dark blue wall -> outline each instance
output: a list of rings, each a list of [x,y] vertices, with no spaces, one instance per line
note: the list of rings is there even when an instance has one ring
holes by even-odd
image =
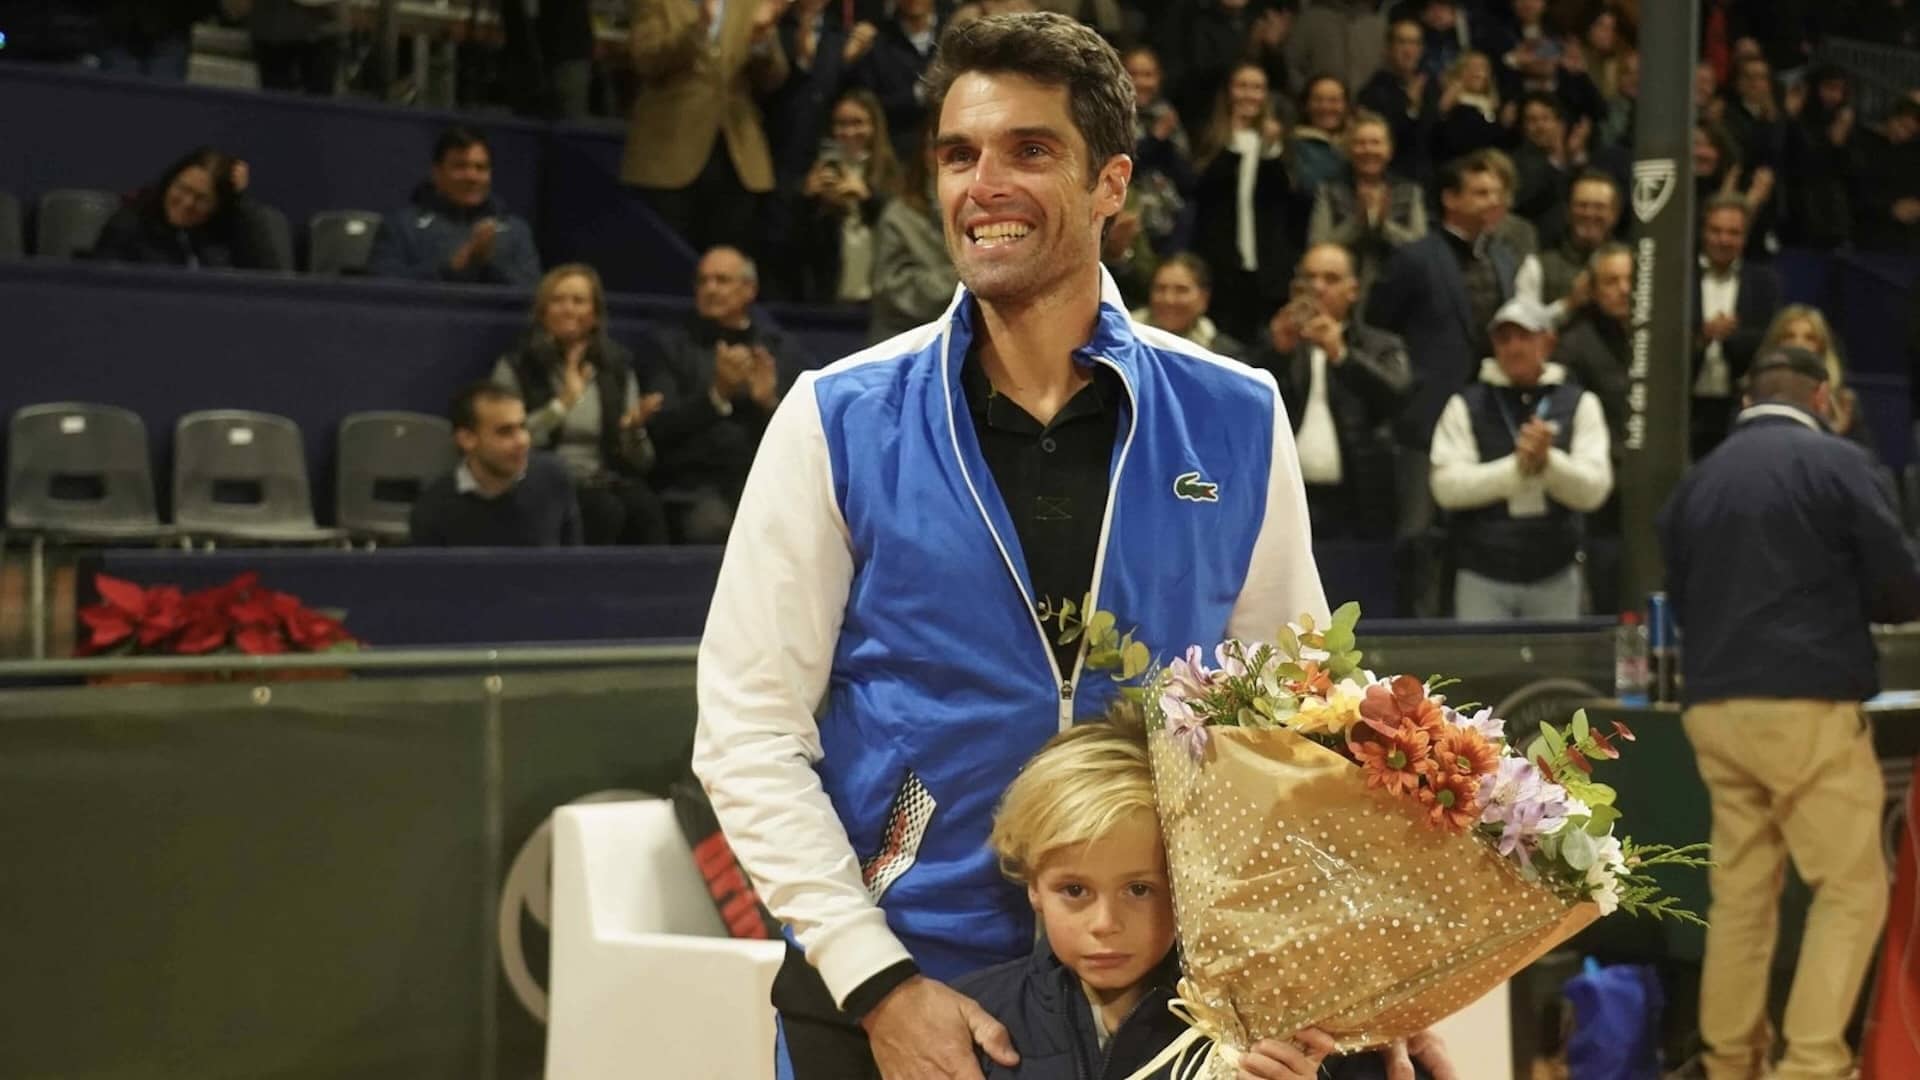
[[[401,408],[442,415],[453,392],[465,381],[485,376],[528,325],[528,297],[505,287],[425,285],[379,280],[303,278],[30,260],[0,261],[0,418],[27,404],[65,400],[117,403],[140,414],[148,425],[163,502],[166,497],[172,424],[185,412],[210,408],[247,408],[285,414],[303,427],[322,521],[331,513],[331,461],[337,424],[350,411]],[[856,350],[866,327],[830,313],[776,307],[770,316],[794,334],[815,365]],[[614,295],[608,299],[613,337],[640,352],[648,347],[647,325],[689,316],[685,300]]]
[[[80,187],[127,193],[140,188],[195,144],[211,144],[250,162],[252,196],[285,212],[298,231],[314,212],[337,209],[391,210],[404,205],[412,189],[427,175],[434,140],[444,127],[458,122],[486,132],[493,151],[495,190],[511,210],[534,221],[547,263],[591,261],[615,290],[679,294],[688,290],[693,254],[617,180],[624,130],[608,125],[552,125],[291,95],[161,83],[76,69],[0,63],[0,186],[31,208],[49,188]]]

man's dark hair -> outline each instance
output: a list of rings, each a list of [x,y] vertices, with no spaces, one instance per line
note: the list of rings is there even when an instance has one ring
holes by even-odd
[[[1094,187],[1101,169],[1114,156],[1131,154],[1134,146],[1135,94],[1117,51],[1092,29],[1068,17],[1052,13],[1017,13],[985,17],[949,27],[940,38],[936,59],[926,76],[928,110],[937,117],[956,78],[966,73],[1017,74],[1046,85],[1066,87],[1073,123],[1089,147],[1088,187]]]
[[[1747,395],[1752,402],[1759,403],[1779,401],[1810,408],[1815,394],[1823,383],[1789,367],[1773,367],[1754,372],[1750,377]]]
[[[1588,270],[1597,270],[1601,263],[1605,260],[1625,255],[1631,261],[1634,257],[1634,249],[1628,244],[1617,241],[1609,241],[1598,246],[1588,258],[1587,265]]]
[[[1441,191],[1458,194],[1463,191],[1470,176],[1481,174],[1497,174],[1497,170],[1489,159],[1479,152],[1474,152],[1451,159],[1441,165],[1437,175],[1438,186]]]
[[[1741,214],[1744,222],[1751,224],[1752,212],[1744,198],[1737,194],[1728,193],[1712,196],[1700,209],[1700,221],[1703,225],[1712,214],[1724,210],[1735,210]]]
[[[1524,93],[1519,99],[1517,111],[1523,118],[1528,105],[1540,105],[1548,108],[1565,125],[1569,120],[1567,108],[1558,96],[1548,92],[1535,90]]]
[[[522,401],[521,395],[514,390],[488,380],[479,380],[463,386],[452,399],[449,410],[449,415],[453,428],[457,430],[478,431],[478,408],[483,403],[501,401]]]
[[[487,139],[482,133],[466,127],[457,125],[444,129],[435,141],[432,160],[437,166],[451,153],[465,150],[477,145],[487,149],[490,156],[491,150]]]
[[[1620,206],[1622,194],[1620,182],[1614,175],[1600,169],[1589,167],[1577,174],[1567,189],[1570,195],[1573,189],[1584,183],[1601,183],[1607,185],[1612,192],[1616,209]]]
[[[1213,284],[1211,271],[1204,259],[1190,252],[1179,252],[1162,261],[1155,271],[1156,278],[1160,270],[1172,267],[1178,267],[1186,269],[1201,290],[1211,292]]]

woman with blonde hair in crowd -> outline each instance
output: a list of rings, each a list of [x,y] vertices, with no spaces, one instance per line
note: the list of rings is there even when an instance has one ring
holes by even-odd
[[[1844,362],[1840,354],[1837,340],[1824,314],[1814,306],[1796,303],[1784,306],[1774,317],[1763,339],[1759,352],[1777,345],[1796,346],[1807,350],[1822,358],[1828,370],[1830,410],[1826,419],[1834,432],[1861,445],[1878,456],[1873,435],[1859,406],[1857,393],[1846,384]]]
[[[801,298],[813,302],[861,303],[871,299],[874,264],[873,228],[888,199],[898,191],[900,174],[881,101],[869,90],[853,89],[840,94],[830,113],[832,136],[822,142],[817,158],[803,181],[800,220],[801,250],[797,253],[806,268]]]
[[[556,453],[574,482],[587,544],[666,544],[667,530],[662,503],[645,478],[656,457],[646,426],[664,403],[661,393],[642,394],[632,354],[609,337],[604,290],[598,273],[588,265],[572,262],[547,271],[536,290],[530,326],[517,347],[498,359],[492,381],[517,393],[525,403],[528,429],[535,448]]]
[[[1502,103],[1491,60],[1483,53],[1472,51],[1462,54],[1447,71],[1439,104],[1440,125],[1435,134],[1435,161],[1451,160],[1482,149],[1496,148],[1510,144],[1516,107],[1510,102]]]
[[[1288,209],[1292,206],[1292,185],[1283,153],[1285,129],[1274,110],[1266,71],[1257,64],[1243,63],[1233,69],[1217,97],[1211,121],[1199,134],[1196,149],[1196,217],[1193,249],[1214,271],[1213,313],[1217,322],[1235,338],[1247,341],[1284,296],[1295,259],[1289,235]]]

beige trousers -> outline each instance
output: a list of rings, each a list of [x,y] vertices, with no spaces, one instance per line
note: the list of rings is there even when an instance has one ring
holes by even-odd
[[[1849,1075],[1853,1056],[1843,1036],[1886,917],[1889,883],[1880,841],[1885,787],[1864,714],[1856,703],[1810,700],[1734,699],[1689,708],[1683,722],[1712,802],[1710,902],[1700,1005],[1708,1080],[1753,1080],[1763,1075],[1772,1038],[1767,1016],[1768,976],[1777,936],[1780,894],[1787,858],[1813,892],[1783,1025],[1787,1047],[1774,1075],[1780,1080],[1828,1080]]]

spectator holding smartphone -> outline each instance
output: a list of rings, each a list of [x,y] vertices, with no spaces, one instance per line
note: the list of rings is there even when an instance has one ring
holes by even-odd
[[[897,193],[900,172],[880,102],[870,91],[855,89],[842,94],[832,107],[832,137],[822,140],[817,157],[802,183],[803,203],[799,222],[801,242],[797,254],[804,267],[800,299],[812,302],[864,303],[872,297],[874,261],[874,226],[888,198]]]
[[[430,180],[416,188],[409,205],[386,215],[376,238],[369,265],[373,275],[431,281],[508,284],[531,289],[540,282],[541,270],[530,224],[507,213],[491,187],[491,154],[485,136],[458,125],[444,131],[436,141]]]

